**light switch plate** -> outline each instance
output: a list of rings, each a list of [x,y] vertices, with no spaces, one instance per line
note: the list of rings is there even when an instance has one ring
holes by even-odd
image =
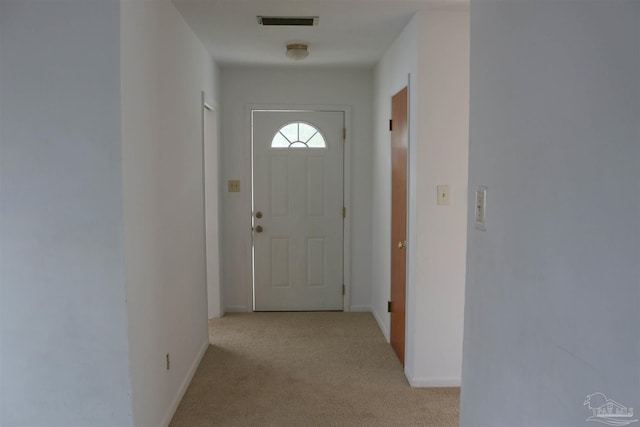
[[[228,180],[228,192],[240,192],[240,180]]]
[[[437,204],[440,205],[449,205],[450,203],[450,189],[449,185],[438,185],[437,188]]]
[[[486,208],[487,186],[477,186],[475,198],[475,211],[474,215],[475,219],[475,228],[482,231],[486,231]]]

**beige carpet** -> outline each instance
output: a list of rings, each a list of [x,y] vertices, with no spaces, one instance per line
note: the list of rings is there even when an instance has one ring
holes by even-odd
[[[171,426],[429,426],[445,427],[458,425],[459,388],[417,389],[409,387],[400,364],[370,313],[297,312],[293,313],[262,313],[230,314],[221,319],[214,320],[210,326],[211,343],[172,421]]]

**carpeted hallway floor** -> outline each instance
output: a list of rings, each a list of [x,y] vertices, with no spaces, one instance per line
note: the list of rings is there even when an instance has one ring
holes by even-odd
[[[417,389],[409,387],[399,362],[370,313],[296,312],[292,313],[263,313],[229,314],[223,318],[214,320],[210,326],[210,345],[171,423],[171,427],[188,426],[434,426],[445,427],[458,426],[459,388]]]

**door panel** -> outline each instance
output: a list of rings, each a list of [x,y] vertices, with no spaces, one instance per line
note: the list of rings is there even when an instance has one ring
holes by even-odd
[[[270,159],[269,176],[268,180],[270,187],[268,194],[270,195],[269,212],[273,217],[288,217],[290,204],[289,201],[290,191],[289,172],[289,159],[284,156],[277,156],[273,155]],[[260,185],[259,191],[264,191]]]
[[[254,273],[255,311],[318,310],[342,310],[343,256],[343,140],[344,114],[340,112],[253,111],[253,196],[254,212],[261,212],[261,218],[253,217]],[[290,123],[311,124],[296,127]],[[309,147],[297,141],[308,141]],[[324,149],[320,143],[323,138],[326,144]],[[314,128],[320,132],[316,136]]]
[[[392,97],[392,130],[391,134],[392,146],[392,193],[391,286],[390,338],[391,344],[400,361],[404,364],[405,337],[406,275],[407,207],[407,165],[408,143],[408,124],[407,115],[408,91],[406,87]]]
[[[311,157],[307,159],[307,212],[308,216],[317,217],[321,217],[325,215],[325,161],[323,157]]]

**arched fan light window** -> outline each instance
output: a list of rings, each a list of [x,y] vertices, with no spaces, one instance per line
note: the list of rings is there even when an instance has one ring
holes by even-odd
[[[282,127],[276,134],[272,140],[271,148],[326,148],[326,143],[324,138],[318,129],[308,123],[302,122],[293,122]]]

